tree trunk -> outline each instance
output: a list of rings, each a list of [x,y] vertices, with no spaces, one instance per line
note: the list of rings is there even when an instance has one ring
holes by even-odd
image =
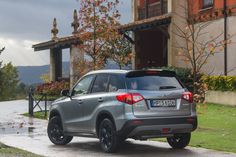
[[[120,63],[119,65],[119,69],[121,70],[122,69],[122,65]]]
[[[197,74],[195,69],[193,72],[193,94],[196,94],[197,90],[196,84],[197,82]]]

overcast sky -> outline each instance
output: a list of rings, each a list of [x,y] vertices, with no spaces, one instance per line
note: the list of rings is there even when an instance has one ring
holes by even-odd
[[[7,48],[0,57],[0,60],[4,60],[4,63],[11,62],[16,66],[41,65],[49,64],[49,51],[41,52],[34,52],[32,48],[31,48],[33,44],[48,40],[51,38],[50,31],[52,27],[52,21],[55,16],[57,19],[59,32],[59,36],[63,36],[70,35],[72,31],[71,25],[72,19],[73,10],[79,8],[79,2],[76,0],[0,0],[0,48],[4,46]],[[121,22],[126,23],[130,22],[131,18],[131,0],[121,0],[120,11],[122,15]],[[63,53],[63,59],[68,62],[68,50]]]

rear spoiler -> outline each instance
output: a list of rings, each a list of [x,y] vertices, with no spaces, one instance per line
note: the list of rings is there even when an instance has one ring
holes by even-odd
[[[176,73],[173,71],[167,70],[157,69],[154,69],[150,70],[137,70],[131,71],[126,74],[126,77],[135,77],[150,76],[156,76],[171,77],[176,77]]]

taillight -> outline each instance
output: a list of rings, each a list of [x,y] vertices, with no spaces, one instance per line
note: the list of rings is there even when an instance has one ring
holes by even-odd
[[[124,93],[126,94],[121,94],[116,96],[116,97],[118,101],[126,103],[132,105],[140,101],[144,100],[143,96],[137,93]]]
[[[183,99],[189,102],[189,103],[193,103],[193,94],[190,92],[184,92],[182,96],[182,100]]]

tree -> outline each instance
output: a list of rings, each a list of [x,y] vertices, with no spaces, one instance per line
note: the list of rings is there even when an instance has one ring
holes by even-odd
[[[132,54],[132,47],[130,42],[126,39],[124,39],[123,35],[122,35],[116,34],[118,35],[115,35],[113,39],[112,39],[110,43],[111,47],[110,53],[110,57],[113,61],[117,63],[120,69],[121,69],[125,66],[127,66],[131,64]]]
[[[207,27],[213,22],[209,21],[196,21],[195,14],[194,16],[191,12],[193,4],[188,4],[188,6],[180,6],[184,13],[183,14],[175,13],[176,15],[180,20],[180,24],[174,23],[174,28],[173,34],[175,34],[179,39],[175,40],[175,46],[178,50],[179,51],[178,55],[182,57],[185,62],[190,63],[191,70],[192,68],[193,86],[193,90],[194,94],[198,94],[200,75],[201,71],[204,65],[206,64],[210,57],[215,55],[217,49],[224,47],[224,45],[230,41],[231,40],[227,41],[222,40],[222,38],[223,32],[219,32],[216,36],[209,35],[209,30],[208,32]],[[185,26],[183,26],[183,23],[185,23]],[[209,38],[205,36],[210,36]]]
[[[1,84],[0,99],[3,100],[10,100],[10,99],[15,97],[16,95],[16,91],[19,80],[18,79],[18,75],[16,67],[15,67],[10,63],[9,63],[5,65],[1,68],[1,74],[2,72],[1,79]]]
[[[0,63],[0,100],[10,100],[10,99],[15,97],[16,96],[16,92],[18,83],[19,82],[18,77],[17,69],[10,63],[7,64],[2,67],[2,60]],[[0,52],[1,54],[4,50],[4,47]]]
[[[16,93],[16,98],[18,99],[22,99],[26,98],[28,89],[28,86],[25,84],[21,82],[22,83],[20,83],[17,85],[15,93]]]
[[[83,51],[87,54],[86,55],[90,57],[90,65],[94,70],[102,68],[105,64],[108,57],[109,59],[109,51],[111,48],[109,40],[117,34],[115,29],[117,25],[119,25],[118,21],[120,17],[120,14],[117,8],[118,4],[119,4],[119,0],[109,1],[111,0],[81,0],[80,3],[81,5],[79,13],[79,18],[80,26],[79,30],[80,36],[83,42],[80,47],[82,51]]]
[[[48,73],[44,73],[46,74],[42,74],[40,77],[40,78],[43,82],[44,83],[50,83],[50,74]]]
[[[1,54],[5,49],[5,47],[1,48],[0,49],[0,56]],[[1,69],[2,62],[1,60],[0,63],[0,67]],[[0,79],[1,77],[1,70],[0,72]]]
[[[3,83],[2,78],[3,74],[2,73],[2,61],[0,61],[0,86],[1,88]],[[0,51],[0,56],[1,54],[5,49],[6,48],[1,48]],[[0,87],[0,91],[1,93],[1,89]]]
[[[0,55],[5,49],[5,47],[4,47],[0,49]]]

